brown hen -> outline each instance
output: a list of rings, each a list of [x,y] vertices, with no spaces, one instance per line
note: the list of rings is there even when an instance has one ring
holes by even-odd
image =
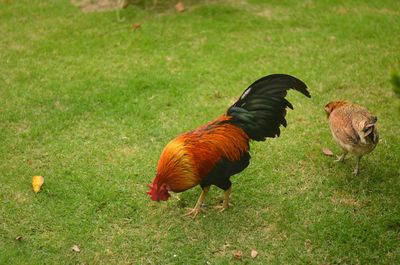
[[[371,152],[377,145],[379,138],[376,124],[377,120],[377,117],[372,115],[368,110],[358,105],[343,101],[334,101],[327,104],[324,109],[328,116],[330,128],[334,139],[341,147],[343,151],[342,155],[335,161],[340,162],[344,161],[345,156],[349,153],[356,157],[356,165],[353,173],[357,175],[359,171],[359,164],[362,156]]]

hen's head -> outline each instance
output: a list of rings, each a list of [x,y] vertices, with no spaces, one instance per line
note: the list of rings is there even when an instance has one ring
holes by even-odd
[[[324,109],[328,117],[331,113],[331,112],[337,108],[347,104],[349,104],[345,101],[333,101],[329,102],[329,103],[325,105]]]
[[[169,191],[170,189],[166,183],[160,183],[158,180],[158,178],[155,178],[152,184],[148,184],[148,186],[150,189],[147,193],[153,201],[167,201],[171,195],[170,196]]]

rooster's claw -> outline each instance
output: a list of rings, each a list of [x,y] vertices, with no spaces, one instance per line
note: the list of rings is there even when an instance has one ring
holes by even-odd
[[[198,208],[194,208],[190,210],[185,214],[182,216],[187,217],[188,217],[193,219],[197,217],[196,216],[203,210],[199,207]]]

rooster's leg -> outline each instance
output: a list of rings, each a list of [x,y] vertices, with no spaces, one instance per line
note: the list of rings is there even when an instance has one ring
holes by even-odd
[[[359,166],[361,157],[356,157],[356,164],[355,168],[353,172],[354,175],[357,175],[359,171]]]
[[[206,187],[204,187],[196,204],[194,208],[192,209],[186,214],[183,216],[188,216],[192,218],[195,218],[201,210],[201,206],[203,203],[208,192],[210,188],[210,186]]]
[[[231,187],[228,188],[230,189],[225,190],[224,193],[224,200],[222,205],[220,206],[216,206],[215,208],[219,209],[221,213],[222,212],[224,211],[231,206],[230,199],[231,191]]]

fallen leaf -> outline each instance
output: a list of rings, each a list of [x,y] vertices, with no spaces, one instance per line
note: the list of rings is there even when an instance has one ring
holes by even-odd
[[[254,260],[258,255],[258,252],[256,250],[252,250],[251,252],[251,256]]]
[[[132,24],[132,26],[133,30],[137,30],[138,29],[141,27],[141,24],[137,23],[136,23]]]
[[[181,12],[185,11],[185,7],[183,3],[184,2],[178,2],[175,6],[176,11],[180,13]]]
[[[222,248],[223,251],[225,251],[231,246],[227,243],[225,243]]]
[[[42,176],[34,176],[32,179],[32,186],[35,193],[38,193],[39,192],[41,188],[44,183],[44,177]]]
[[[73,252],[80,252],[81,250],[79,246],[77,245],[73,245],[71,249]]]
[[[243,258],[242,257],[242,251],[238,250],[233,254],[234,258],[239,259]]]
[[[334,156],[333,152],[329,149],[327,148],[323,148],[322,151],[326,156]]]
[[[15,240],[20,241],[22,240],[22,236],[17,236],[15,239]]]

